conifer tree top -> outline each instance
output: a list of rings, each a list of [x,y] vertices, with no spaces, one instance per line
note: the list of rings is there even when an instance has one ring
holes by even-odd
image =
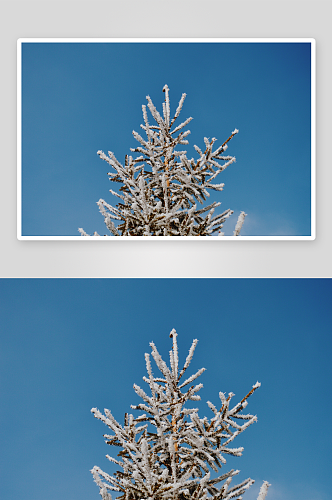
[[[192,383],[205,371],[204,367],[188,377],[184,376],[190,364],[198,341],[194,340],[182,369],[179,368],[177,334],[174,328],[171,333],[173,344],[170,354],[170,366],[165,363],[153,342],[150,343],[152,356],[161,374],[156,377],[152,371],[150,355],[145,353],[147,375],[142,378],[148,385],[150,390],[148,395],[139,385],[134,384],[134,390],[143,402],[130,406],[141,413],[137,416],[126,413],[123,426],[117,422],[109,410],[105,409],[103,414],[95,408],[91,410],[95,417],[104,422],[114,434],[105,434],[106,443],[121,448],[117,459],[107,455],[108,459],[120,468],[112,477],[96,466],[91,470],[95,481],[99,487],[103,500],[111,500],[111,491],[120,492],[120,500],[199,500],[227,500],[231,499],[240,500],[243,494],[254,481],[249,478],[237,485],[231,487],[231,480],[241,471],[232,469],[220,475],[219,471],[226,463],[226,455],[241,456],[243,447],[234,448],[231,444],[237,436],[257,420],[256,416],[242,413],[248,403],[248,399],[261,384],[257,382],[248,393],[239,403],[232,405],[233,392],[226,394],[219,392],[220,408],[207,401],[213,417],[198,418],[198,408],[189,407],[187,403],[200,400],[198,393],[204,385]],[[270,483],[264,481],[257,500],[264,500]]]
[[[238,133],[238,129],[234,129],[231,135],[219,147],[213,148],[217,138],[204,138],[205,147],[204,151],[194,144],[197,155],[197,159],[187,157],[187,151],[177,147],[189,144],[187,138],[191,130],[184,130],[193,117],[188,118],[177,126],[174,125],[182,109],[186,94],[183,93],[173,117],[170,108],[169,89],[166,84],[163,88],[165,97],[162,107],[163,113],[159,113],[149,96],[146,97],[148,104],[142,106],[144,123],[140,127],[145,133],[146,139],[133,130],[133,135],[140,145],[130,150],[139,156],[126,155],[124,164],[119,162],[113,152],[109,151],[108,156],[102,151],[98,151],[98,155],[110,165],[114,171],[108,173],[110,181],[122,184],[119,191],[109,190],[113,195],[119,199],[119,203],[114,207],[101,199],[97,202],[111,236],[209,236],[215,234],[224,235],[220,232],[224,222],[233,212],[230,208],[215,216],[215,210],[222,204],[216,201],[200,208],[209,196],[211,190],[222,191],[225,184],[214,182],[217,176],[230,165],[235,162],[235,157],[224,155],[230,140]],[[241,211],[234,232],[234,237],[239,235],[246,213]],[[147,107],[155,124],[150,126]],[[81,236],[89,235],[80,227]]]

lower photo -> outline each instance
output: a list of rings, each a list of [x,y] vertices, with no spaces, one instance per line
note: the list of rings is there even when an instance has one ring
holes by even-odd
[[[2,456],[0,496],[3,500],[22,498],[26,500],[227,500],[330,500],[330,445],[332,436],[329,424],[331,409],[331,357],[332,279],[52,279],[46,279],[0,279],[0,310],[1,394],[0,429]]]

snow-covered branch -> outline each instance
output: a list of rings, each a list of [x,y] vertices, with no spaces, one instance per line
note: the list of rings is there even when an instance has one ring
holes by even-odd
[[[216,477],[210,476],[213,470],[216,474],[226,463],[226,456],[231,455],[238,458],[243,452],[243,447],[231,448],[228,445],[253,423],[257,421],[256,416],[241,413],[248,403],[248,399],[260,385],[258,381],[252,388],[236,405],[230,405],[234,395],[231,391],[227,396],[222,392],[218,393],[222,404],[220,410],[211,402],[207,403],[213,414],[211,419],[199,417],[197,408],[186,407],[186,402],[201,398],[196,394],[204,386],[200,384],[185,389],[183,388],[203,374],[204,368],[197,371],[180,384],[180,378],[189,366],[197,343],[195,338],[183,366],[178,376],[179,357],[178,353],[177,334],[174,328],[169,336],[174,340],[170,354],[170,368],[165,362],[152,341],[150,344],[153,358],[163,377],[154,377],[149,354],[145,354],[146,367],[148,376],[143,379],[150,386],[151,396],[134,383],[134,391],[144,402],[131,407],[145,412],[136,418],[131,414],[125,413],[123,426],[117,422],[109,410],[105,409],[103,415],[96,407],[91,410],[94,416],[106,424],[114,435],[104,435],[107,444],[121,448],[117,459],[106,455],[108,459],[122,469],[111,476],[96,466],[91,471],[103,499],[111,500],[110,491],[117,491],[121,493],[119,500],[209,500],[239,500],[254,481],[249,478],[232,487],[232,479],[240,472],[232,470]],[[265,500],[269,484],[265,481],[260,490],[258,500]],[[167,104],[163,115],[168,116]]]
[[[197,203],[204,204],[211,191],[223,191],[224,183],[212,183],[219,174],[235,161],[235,157],[221,155],[226,151],[229,141],[239,132],[236,128],[225,142],[213,151],[217,139],[204,137],[205,151],[194,145],[198,158],[187,158],[187,152],[175,148],[179,145],[189,144],[186,138],[191,130],[183,130],[193,118],[188,118],[172,129],[174,123],[182,110],[186,94],[182,94],[179,104],[172,119],[168,86],[166,84],[163,89],[165,97],[160,114],[148,95],[147,104],[142,106],[144,124],[139,127],[145,131],[146,139],[135,131],[132,132],[135,139],[140,145],[130,150],[140,154],[137,158],[126,155],[124,165],[118,161],[113,152],[109,151],[107,156],[101,149],[97,153],[100,158],[107,162],[115,172],[108,173],[110,181],[122,184],[118,192],[110,190],[113,195],[120,199],[115,208],[101,199],[97,202],[111,236],[201,236],[222,235],[221,229],[226,218],[232,214],[233,210],[227,209],[223,216],[215,211],[220,204],[215,202],[212,208],[197,209]],[[241,212],[233,234],[238,237],[243,224],[245,213]],[[156,125],[149,125],[148,109]],[[83,229],[78,228],[82,236],[89,236]]]

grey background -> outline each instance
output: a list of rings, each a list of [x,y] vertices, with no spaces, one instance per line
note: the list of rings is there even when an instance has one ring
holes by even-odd
[[[20,1],[0,2],[1,63],[1,177],[0,190],[1,244],[0,277],[261,277],[331,277],[331,251],[332,245],[330,208],[332,172],[330,163],[331,123],[331,59],[332,37],[330,27],[331,5],[329,1],[274,0],[252,1],[171,0],[111,1]],[[67,38],[154,37],[231,37],[259,37],[316,38],[317,60],[317,97],[316,101],[317,131],[316,145],[317,155],[317,220],[315,241],[245,241],[241,242],[185,241],[106,241],[17,241],[16,233],[16,40],[23,37]]]

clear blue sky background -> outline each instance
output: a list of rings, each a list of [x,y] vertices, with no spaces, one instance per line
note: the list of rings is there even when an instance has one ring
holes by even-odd
[[[96,150],[113,151],[121,163],[136,143],[131,130],[139,131],[142,120],[141,106],[149,93],[159,111],[164,97],[162,89],[166,82],[170,89],[171,108],[174,112],[182,93],[188,94],[179,120],[191,116],[188,156],[197,158],[193,145],[204,147],[203,137],[217,137],[219,146],[236,127],[240,132],[230,143],[228,153],[238,160],[217,178],[226,184],[224,190],[210,198],[222,201],[221,210],[232,208],[236,213],[224,226],[225,234],[231,235],[241,209],[248,214],[242,235],[310,235],[310,70],[310,43],[237,43],[213,44],[139,43],[24,43],[22,70],[23,126],[22,157],[23,179],[23,235],[79,236],[78,227],[82,227],[91,235],[95,230],[100,234],[108,233],[96,203],[101,197],[113,205],[118,202],[108,191],[112,186],[107,177],[108,165],[97,157]]]
[[[257,380],[263,384],[249,400],[248,411],[258,416],[258,421],[238,438],[237,445],[245,447],[243,456],[229,461],[224,470],[233,467],[241,469],[240,478],[252,477],[256,482],[251,493],[244,495],[247,500],[254,500],[263,479],[273,483],[268,500],[330,500],[331,400],[331,312],[332,282],[328,279],[215,279],[136,279],[12,279],[0,281],[1,334],[0,339],[0,431],[1,447],[0,496],[2,500],[21,498],[28,500],[97,500],[100,496],[89,471],[95,464],[111,473],[112,466],[105,457],[106,453],[114,454],[118,452],[106,445],[102,436],[108,429],[90,414],[91,407],[109,408],[120,421],[138,399],[132,387],[134,382],[143,385],[142,376],[146,374],[144,352],[150,352],[149,342],[153,340],[166,360],[171,346],[169,332],[174,327],[178,331],[180,362],[184,363],[193,338],[199,339],[191,371],[204,366],[201,415],[210,415],[206,400],[219,404],[218,391],[235,393],[239,401]]]

